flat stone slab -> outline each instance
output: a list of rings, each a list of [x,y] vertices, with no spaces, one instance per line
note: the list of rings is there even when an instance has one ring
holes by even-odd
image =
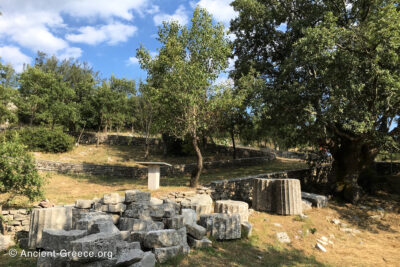
[[[161,166],[167,166],[172,167],[172,165],[168,163],[164,162],[137,162],[138,164],[146,166],[156,165]]]
[[[154,249],[154,253],[155,257],[159,263],[163,263],[167,261],[167,260],[177,256],[178,255],[182,253],[182,246],[178,245],[177,246],[173,246],[161,248],[156,248]]]
[[[111,194],[106,194],[104,195],[102,200],[103,204],[116,204],[124,202],[124,199],[117,193],[109,193]]]
[[[226,200],[219,200],[215,202],[214,211],[216,213],[223,213],[232,214],[236,213],[240,214],[241,219],[241,223],[242,222],[248,221],[248,216],[249,212],[248,211],[249,207],[248,203],[242,201]]]
[[[154,253],[153,253],[149,251],[147,252],[145,252],[142,259],[139,262],[135,263],[129,267],[154,267],[156,263],[156,259]]]
[[[206,230],[205,228],[201,226],[196,224],[191,224],[193,225],[186,225],[186,229],[188,234],[196,239],[200,240],[201,239],[205,236],[207,231]]]
[[[212,241],[211,241],[206,237],[204,237],[200,240],[196,239],[191,236],[188,236],[187,239],[189,246],[193,248],[202,248],[211,247],[212,245]]]
[[[126,203],[137,202],[150,202],[151,198],[151,194],[148,192],[144,192],[140,190],[127,190],[125,193],[125,201]]]
[[[76,200],[75,205],[76,208],[85,209],[90,209],[93,203],[94,203],[93,200]]]
[[[184,227],[184,222],[183,224],[184,216],[180,215],[177,215],[171,218],[165,218],[164,221],[165,227],[168,229],[178,229]]]
[[[137,219],[133,218],[121,217],[119,221],[119,227],[120,231],[149,231],[160,230],[164,227],[163,223],[159,222],[155,222],[151,220],[147,220]]]
[[[326,207],[328,206],[328,197],[327,197],[323,195],[313,194],[314,193],[301,192],[301,196],[303,200],[306,200],[312,203],[312,206],[319,208]]]
[[[60,229],[43,229],[42,238],[43,249],[44,249],[48,251],[54,251],[58,252],[62,250],[69,250],[69,243],[74,240],[79,239],[87,235],[89,233],[85,230],[72,230],[68,231]]]
[[[196,224],[197,219],[197,215],[195,211],[196,210],[190,209],[182,209],[181,213],[182,213],[183,218],[183,222],[185,225],[189,225]]]

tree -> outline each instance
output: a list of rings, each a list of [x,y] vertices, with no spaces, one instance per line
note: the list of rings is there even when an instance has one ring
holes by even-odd
[[[14,88],[16,85],[16,75],[14,70],[11,65],[4,65],[0,63],[0,124],[7,122],[8,123],[16,122],[17,118],[15,110],[15,103],[18,99],[18,92]]]
[[[264,116],[270,124],[279,127],[290,127],[298,143],[307,143],[314,146],[327,148],[334,158],[333,167],[334,173],[332,177],[338,191],[358,191],[357,183],[361,172],[370,167],[379,150],[387,144],[396,145],[393,138],[400,130],[398,122],[400,111],[400,56],[400,14],[398,2],[378,0],[370,1],[282,1],[236,0],[231,4],[240,15],[231,23],[231,30],[238,36],[234,43],[234,52],[238,59],[235,64],[236,70],[232,75],[237,80],[250,73],[257,80],[263,82],[263,88],[254,94],[263,99],[261,108]],[[354,200],[357,194],[352,194],[348,200]]]
[[[26,151],[24,146],[18,142],[7,142],[1,141],[0,150],[0,194],[7,194],[7,199],[1,204],[9,204],[18,195],[27,197],[31,201],[35,200],[43,196],[43,192],[42,189],[44,181],[37,172],[33,156]]]
[[[153,102],[160,104],[159,120],[158,124],[164,132],[180,138],[190,137],[197,159],[197,169],[193,172],[190,185],[196,187],[203,168],[203,160],[201,151],[199,147],[199,133],[209,127],[213,118],[213,96],[215,87],[211,86],[219,75],[228,65],[228,60],[231,50],[224,28],[222,24],[213,25],[211,16],[203,9],[197,7],[193,14],[190,27],[182,26],[175,22],[164,22],[163,26],[159,29],[158,40],[161,44],[158,57],[151,58],[149,52],[142,46],[136,51],[141,67],[148,72],[147,83],[153,92]]]

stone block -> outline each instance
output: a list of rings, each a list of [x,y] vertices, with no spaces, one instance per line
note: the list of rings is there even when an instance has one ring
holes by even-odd
[[[119,221],[119,220],[121,216],[117,214],[112,214],[111,217],[112,215],[112,220],[114,224],[114,225],[118,225]]]
[[[129,190],[125,192],[125,201],[126,203],[137,202],[150,202],[151,196],[152,195],[148,192],[144,192],[139,190]]]
[[[13,220],[21,221],[29,219],[29,217],[30,216],[21,214],[17,214],[13,216]]]
[[[151,197],[150,200],[150,204],[153,205],[161,205],[163,204],[163,200],[157,198]]]
[[[188,196],[186,199],[187,201],[181,203],[183,209],[184,208],[194,209],[197,215],[197,219],[203,214],[208,214],[212,212],[213,210],[212,206],[213,202],[210,196],[205,194],[197,194],[189,198]]]
[[[175,209],[169,208],[165,208],[164,211],[164,217],[166,218],[170,218],[175,216],[176,214],[176,213]]]
[[[178,246],[174,246],[159,248],[155,248],[154,250],[154,254],[156,259],[159,263],[163,263],[167,261],[167,260],[177,256],[178,255],[182,252],[182,246],[176,245]]]
[[[320,208],[329,206],[328,205],[328,197],[321,195],[310,193],[305,192],[301,192],[301,195],[302,199],[307,201],[311,202],[313,207]]]
[[[162,205],[149,205],[149,209],[150,215],[154,220],[161,220],[164,216],[164,205],[160,204]]]
[[[182,209],[181,214],[182,212],[183,220],[184,225],[189,225],[196,224],[197,219],[197,215],[196,212],[192,209]]]
[[[196,239],[200,240],[201,239],[206,235],[206,230],[205,228],[201,226],[196,224],[191,224],[193,225],[186,225],[186,229],[187,233],[188,234]]]
[[[150,249],[151,248],[159,248],[175,246],[180,245],[180,241],[181,241],[180,237],[176,230],[172,229],[168,229],[166,230],[150,231],[145,235],[144,244],[145,247]]]
[[[106,194],[104,195],[102,200],[103,204],[117,204],[123,202],[123,198],[117,193],[109,193],[111,194]]]
[[[58,252],[62,250],[67,250],[67,252],[70,248],[69,246],[70,242],[81,238],[87,235],[89,233],[85,230],[70,230],[68,231],[60,229],[43,229],[42,239],[43,249],[49,251],[54,251]]]
[[[85,230],[89,232],[87,233],[98,233],[102,228],[105,232],[105,230],[108,229],[111,231],[115,230],[115,228],[111,215],[105,213],[97,212],[91,212],[89,213],[81,214],[80,218],[75,224],[75,229],[80,230]]]
[[[313,209],[312,208],[312,203],[310,201],[306,200],[303,199],[302,202],[302,210],[303,212],[309,210]]]
[[[165,218],[164,221],[165,227],[168,229],[177,229],[181,228],[185,226],[183,222],[183,220],[184,216],[180,215],[177,215],[171,218]]]
[[[205,228],[210,235],[214,238],[218,240],[226,240],[237,239],[241,238],[241,231],[240,214],[219,214],[221,213],[215,214],[211,214],[201,215],[199,224]]]
[[[145,252],[142,259],[138,262],[130,266],[131,267],[154,267],[156,263],[156,259],[154,253],[153,253],[149,251],[147,252]]]
[[[121,203],[116,203],[118,204],[109,204],[108,207],[108,212],[113,213],[120,213],[125,211],[126,207],[126,205]]]
[[[75,207],[81,209],[90,209],[93,203],[93,201],[91,200],[76,200],[75,203]]]
[[[214,211],[216,213],[220,213],[233,214],[237,213],[240,214],[241,222],[245,222],[248,221],[248,214],[249,214],[248,210],[249,206],[246,202],[230,200],[219,200],[215,202]]]
[[[42,236],[42,232],[44,228],[51,229],[71,230],[73,225],[73,218],[72,207],[53,207],[55,208],[38,209],[34,209],[31,214],[29,230],[29,248],[34,249],[38,248],[42,248],[42,242],[41,244]]]
[[[193,248],[203,248],[210,247],[212,246],[212,242],[206,237],[204,237],[200,240],[196,239],[191,236],[188,236],[187,239],[189,246]]]
[[[252,225],[248,222],[242,222],[241,225],[241,233],[242,237],[249,238],[251,236],[252,232]]]
[[[115,266],[128,266],[135,263],[139,262],[143,259],[144,255],[144,253],[142,250],[138,249],[130,249],[128,250],[123,251],[120,253],[118,253],[118,257],[117,255]]]
[[[135,202],[130,204],[126,207],[126,209],[124,213],[124,217],[127,217],[139,219],[150,219],[150,209],[148,204],[147,203],[139,202]]]
[[[10,247],[15,245],[15,243],[13,237],[14,236],[8,235],[4,235],[0,234],[0,251],[4,251],[6,250]]]
[[[119,229],[122,231],[127,231],[125,230],[132,231],[148,231],[159,230],[161,225],[156,223],[151,220],[147,220],[137,219],[133,218],[121,217],[119,221]]]

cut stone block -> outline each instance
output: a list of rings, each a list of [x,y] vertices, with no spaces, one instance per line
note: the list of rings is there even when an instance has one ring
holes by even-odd
[[[121,203],[117,203],[119,204],[109,204],[108,207],[108,212],[113,213],[117,213],[124,212],[126,208],[126,205]]]
[[[224,240],[237,239],[241,238],[241,231],[240,214],[219,214],[213,213],[215,214],[211,214],[201,215],[199,224],[204,227],[211,236],[218,240]]]
[[[297,179],[270,179],[258,178],[253,180],[253,209],[260,211],[274,212],[283,215],[297,215],[302,213],[301,189],[300,185],[300,181]]]
[[[165,218],[164,221],[165,227],[168,229],[177,229],[181,228],[185,226],[183,222],[184,216],[180,215],[178,215],[171,218]]]
[[[146,234],[144,241],[144,246],[147,248],[158,248],[175,246],[180,245],[180,237],[175,229],[166,229],[166,230],[150,231]]]
[[[164,216],[164,205],[160,204],[162,205],[150,205],[149,208],[150,215],[153,219],[157,220],[161,220]]]
[[[138,190],[129,190],[125,192],[125,201],[126,203],[137,202],[150,202],[151,196],[149,192],[145,192]]]
[[[105,230],[107,226],[111,231],[115,227],[113,223],[113,220],[111,216],[107,214],[99,212],[89,212],[91,213],[82,214],[80,219],[75,223],[75,229],[80,230],[85,230],[89,232],[87,233],[97,233],[101,230],[99,229],[103,229]],[[101,226],[98,225],[102,222],[106,222],[107,223]]]
[[[85,209],[90,209],[93,203],[93,201],[91,200],[76,200],[75,205],[76,208]]]
[[[252,232],[252,225],[248,222],[242,222],[241,225],[241,231],[242,237],[249,238],[251,236]]]
[[[117,193],[112,193],[108,194],[105,194],[103,197],[103,204],[117,204],[123,202],[123,198]]]
[[[121,217],[119,221],[119,228],[122,232],[127,230],[132,231],[150,231],[159,230],[161,226],[161,225],[156,223],[151,220],[147,220],[137,219],[131,218]]]
[[[194,209],[197,215],[197,219],[203,214],[208,214],[212,213],[213,209],[212,206],[213,202],[210,196],[206,194],[195,194],[197,195],[191,197],[187,197],[187,201],[181,203],[183,209],[184,208]]]
[[[142,260],[144,256],[144,252],[142,250],[138,249],[131,249],[124,251],[118,255],[115,266],[128,266]]]
[[[31,214],[29,230],[29,240],[28,244],[30,249],[42,248],[42,232],[44,228],[51,229],[71,230],[73,225],[73,216],[72,207],[53,207],[55,208],[34,209]]]
[[[303,212],[309,210],[313,209],[312,208],[312,203],[309,201],[303,199],[302,202],[302,208]]]
[[[154,253],[155,257],[159,263],[163,263],[172,258],[175,257],[182,252],[182,246],[176,245],[178,246],[173,246],[161,248],[156,248],[154,249]]]
[[[4,235],[0,234],[0,251],[4,251],[6,250],[10,247],[15,245],[15,243],[13,237],[10,235]]]
[[[137,203],[136,202],[129,204],[126,208],[126,209],[124,213],[124,217],[128,217],[140,219],[150,219],[150,209],[148,204],[147,203],[139,202]]]
[[[153,205],[161,205],[163,204],[163,200],[157,198],[151,197],[150,200],[150,204]]]
[[[182,212],[183,220],[184,225],[189,225],[196,224],[197,219],[197,215],[196,212],[192,209],[182,209],[181,214]]]
[[[186,227],[183,227],[179,229],[178,228],[177,232],[180,238],[180,242],[179,243],[184,246],[188,246],[187,239],[187,231]]]
[[[206,237],[204,237],[200,240],[194,238],[190,236],[188,236],[187,239],[189,246],[193,248],[203,248],[210,247],[212,246],[212,242]]]
[[[69,244],[70,242],[83,237],[87,235],[88,234],[86,230],[73,230],[67,231],[60,229],[43,229],[42,238],[43,249],[47,250],[48,251],[54,251],[58,252],[62,250],[66,250],[68,251],[70,249]]]
[[[201,239],[206,235],[206,230],[205,228],[201,226],[196,224],[191,224],[193,225],[186,225],[186,230],[188,234],[196,239],[200,240]]]
[[[306,200],[312,203],[312,206],[319,208],[326,207],[328,206],[328,197],[321,195],[310,193],[305,192],[301,192],[301,196],[303,200]]]
[[[240,214],[241,220],[241,222],[245,222],[248,221],[248,214],[249,214],[248,210],[249,206],[246,202],[230,200],[219,200],[215,202],[214,212],[217,213],[222,213],[233,214],[237,213]]]
[[[140,262],[138,262],[130,266],[131,267],[154,267],[156,262],[155,254],[149,251],[147,252],[145,252],[143,257]]]

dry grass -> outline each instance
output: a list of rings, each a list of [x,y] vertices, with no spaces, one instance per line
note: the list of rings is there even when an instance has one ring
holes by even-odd
[[[195,156],[182,156],[178,157],[170,156],[165,156],[158,154],[151,153],[148,159],[144,159],[145,152],[144,147],[129,146],[103,145],[95,146],[97,145],[80,145],[69,152],[56,154],[52,153],[35,152],[34,154],[35,158],[45,160],[57,161],[61,162],[80,163],[105,164],[136,166],[138,161],[162,161],[174,164],[180,164],[195,163],[196,159]],[[204,161],[210,161],[232,159],[232,156],[226,155],[204,154]]]

